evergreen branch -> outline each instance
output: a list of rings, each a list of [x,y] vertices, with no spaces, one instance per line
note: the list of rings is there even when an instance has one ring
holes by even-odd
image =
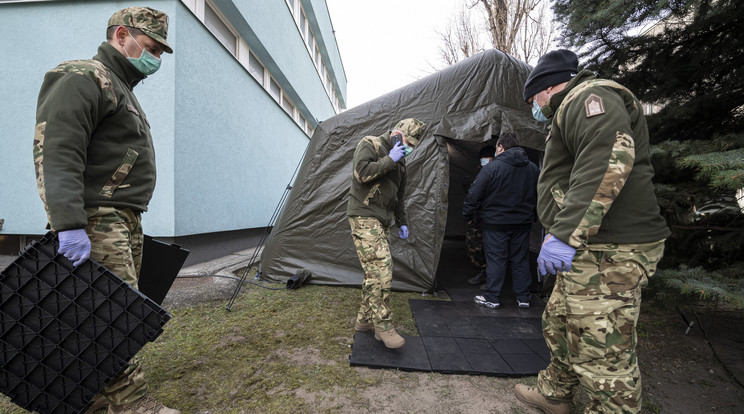
[[[739,169],[728,169],[716,172],[711,175],[709,184],[713,189],[720,190],[728,190],[735,191],[744,187],[744,168]]]
[[[704,300],[716,300],[729,303],[740,308],[744,308],[744,280],[740,278],[736,279],[732,279],[717,272],[711,272],[706,270],[701,267],[689,268],[681,266],[677,269],[668,269],[660,270],[657,274],[666,286],[680,292],[682,295],[695,296]]]

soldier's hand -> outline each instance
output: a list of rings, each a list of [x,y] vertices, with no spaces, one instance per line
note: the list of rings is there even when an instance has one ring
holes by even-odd
[[[86,232],[84,229],[77,229],[73,230],[69,230],[58,232],[59,246],[58,253],[64,255],[68,260],[73,261],[73,266],[78,266],[87,260],[90,256],[91,246],[90,241]]]
[[[573,258],[575,254],[576,249],[558,239],[551,234],[547,234],[545,238],[537,260],[538,270],[541,275],[552,274],[557,274],[558,271],[567,272],[571,270]]]
[[[399,229],[399,237],[402,239],[407,239],[409,235],[409,231],[407,226],[405,225],[401,225]]]
[[[393,161],[397,163],[398,161],[404,157],[405,153],[404,145],[400,142],[396,142],[395,146],[390,150],[389,155]]]

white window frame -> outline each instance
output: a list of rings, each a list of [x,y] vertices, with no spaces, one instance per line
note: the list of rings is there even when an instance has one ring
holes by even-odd
[[[281,94],[281,103],[280,103],[285,112],[290,115],[293,119],[294,121],[295,117],[295,113],[296,107],[288,97],[284,91],[282,91]]]
[[[239,41],[241,37],[239,35],[219,9],[211,0],[206,0],[204,6],[204,16],[203,20],[204,24],[213,34],[222,45],[232,54],[237,58],[239,58]],[[211,11],[217,19],[232,36],[234,40],[233,47],[235,51],[231,50],[229,46],[224,43],[220,37],[224,33],[215,33],[207,24],[207,8]]]

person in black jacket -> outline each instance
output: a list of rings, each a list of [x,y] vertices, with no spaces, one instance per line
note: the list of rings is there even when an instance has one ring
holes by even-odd
[[[519,145],[517,137],[512,133],[503,133],[497,141],[497,154],[495,160],[483,167],[471,186],[464,203],[463,216],[466,223],[472,223],[476,216],[483,235],[483,245],[486,258],[486,267],[487,281],[483,295],[475,296],[475,303],[494,309],[500,307],[500,295],[508,264],[512,272],[513,286],[519,308],[529,308],[531,296],[529,289],[531,282],[529,262],[529,235],[531,224],[536,220],[537,184],[539,169],[535,164],[529,161],[525,152]]]

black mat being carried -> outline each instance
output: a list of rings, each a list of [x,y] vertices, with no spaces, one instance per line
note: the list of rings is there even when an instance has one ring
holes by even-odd
[[[530,309],[519,309],[509,283],[505,283],[501,299],[501,309],[491,309],[475,304],[472,297],[481,293],[478,286],[470,286],[465,282],[472,274],[472,269],[462,262],[458,254],[463,252],[453,245],[446,256],[443,250],[438,280],[450,297],[451,301],[435,300],[408,300],[418,329],[419,336],[404,336],[406,343],[404,347],[397,349],[387,349],[382,342],[375,340],[373,332],[359,332],[355,333],[350,362],[351,366],[366,366],[376,368],[394,368],[404,370],[493,375],[498,376],[519,376],[534,375],[548,365],[549,355],[541,330],[541,315],[544,305],[534,294]],[[452,277],[458,274],[462,277]]]

